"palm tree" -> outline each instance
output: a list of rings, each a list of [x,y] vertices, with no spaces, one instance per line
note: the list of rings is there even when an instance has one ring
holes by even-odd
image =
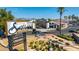
[[[48,22],[53,21],[50,19],[48,19]]]
[[[73,13],[72,17],[72,21],[74,21],[73,18],[74,20],[75,16]]]
[[[79,17],[77,15],[75,19],[76,19],[76,22],[79,22]]]
[[[14,17],[11,12],[12,11],[8,11],[5,9],[0,9],[0,24],[3,24],[3,30],[6,31],[5,28],[6,30],[6,22],[10,20],[13,20],[14,18]]]
[[[68,17],[69,21],[72,17],[70,14]]]
[[[68,24],[69,24],[72,18],[72,16],[70,14],[68,17]]]
[[[69,18],[66,16],[64,16],[64,19],[67,20]]]
[[[60,29],[60,36],[61,34],[61,25],[62,15],[64,11],[64,7],[58,7],[58,11],[60,15],[60,27],[59,25]]]

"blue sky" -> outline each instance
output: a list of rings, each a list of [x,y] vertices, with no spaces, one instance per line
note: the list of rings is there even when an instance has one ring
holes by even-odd
[[[59,13],[57,11],[57,7],[6,7],[7,11],[12,11],[12,14],[17,18],[59,18]],[[70,15],[74,14],[79,16],[79,8],[77,7],[67,7],[66,6],[65,11],[63,15]]]

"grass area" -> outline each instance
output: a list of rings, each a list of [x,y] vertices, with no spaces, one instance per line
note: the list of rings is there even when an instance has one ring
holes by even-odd
[[[59,35],[57,36],[65,39],[69,41],[74,41],[74,40],[71,36],[62,34],[63,35]]]

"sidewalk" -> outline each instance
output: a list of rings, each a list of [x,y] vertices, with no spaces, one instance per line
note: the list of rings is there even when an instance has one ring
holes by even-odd
[[[2,40],[0,39],[0,42],[2,45],[0,45],[0,51],[9,51],[9,49],[8,48],[4,48],[8,46],[8,39],[6,38]],[[23,49],[23,44],[19,44],[19,45],[13,47],[14,49],[18,49],[19,51],[23,51],[24,49]],[[5,47],[2,47],[5,46]],[[3,46],[2,45],[3,45]]]
[[[4,44],[6,47],[8,45],[8,41],[6,37],[5,39],[4,39],[1,41],[0,42]],[[0,45],[0,51],[9,51],[8,48],[6,48]]]

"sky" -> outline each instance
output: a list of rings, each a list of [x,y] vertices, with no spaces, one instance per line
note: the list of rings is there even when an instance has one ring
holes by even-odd
[[[7,9],[7,11],[11,11],[12,13],[15,17],[16,18],[55,18],[55,19],[59,18],[59,14],[57,10],[57,7],[2,7]],[[78,16],[79,16],[79,8],[77,7],[65,7],[65,12],[64,10],[63,16],[71,15],[74,14]]]

